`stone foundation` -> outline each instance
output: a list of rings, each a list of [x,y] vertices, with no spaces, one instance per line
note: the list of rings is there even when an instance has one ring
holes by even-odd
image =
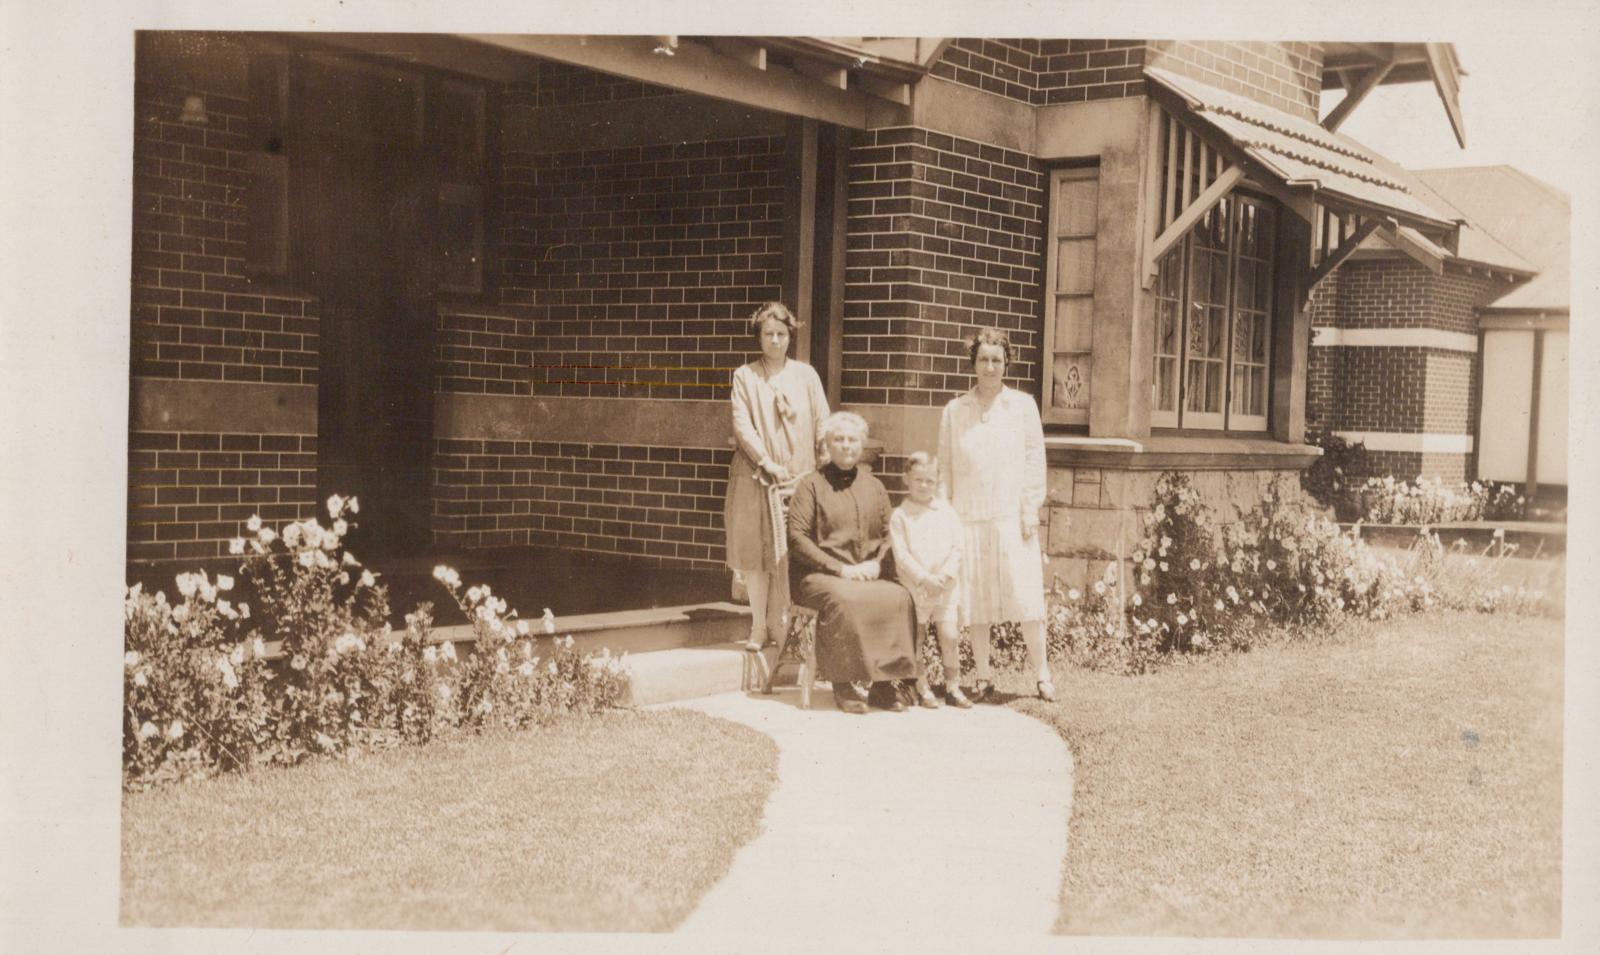
[[[1276,482],[1286,498],[1304,497],[1298,478],[1299,464],[1275,466],[1242,466],[1235,468],[1056,466],[1049,467],[1044,530],[1049,575],[1059,577],[1063,585],[1082,588],[1105,572],[1107,565],[1126,559],[1143,535],[1144,521],[1154,503],[1157,482],[1166,470],[1187,474],[1218,529],[1239,522],[1259,504]]]

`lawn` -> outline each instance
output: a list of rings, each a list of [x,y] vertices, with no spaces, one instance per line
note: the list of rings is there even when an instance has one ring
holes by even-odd
[[[461,929],[536,931],[663,931],[672,929],[727,869],[737,848],[757,833],[764,805],[776,777],[776,747],[770,738],[745,727],[686,711],[611,714],[527,732],[451,740],[376,754],[348,763],[330,761],[125,795],[123,805],[122,918],[128,925],[298,928]]]
[[[1134,677],[1058,669],[1059,703],[1020,700],[1013,705],[1058,727],[1075,754],[1076,780],[1058,931],[1069,934],[1329,937],[1546,937],[1561,931],[1562,623],[1553,619],[1440,613],[1361,626],[1315,642],[1289,643]],[[1022,692],[1021,677],[1012,675],[1003,688]]]

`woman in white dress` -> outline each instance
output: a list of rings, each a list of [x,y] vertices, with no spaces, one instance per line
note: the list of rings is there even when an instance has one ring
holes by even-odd
[[[782,618],[789,604],[788,559],[784,535],[775,536],[767,488],[799,477],[815,469],[820,424],[829,414],[825,391],[814,368],[787,355],[798,324],[790,310],[778,301],[762,304],[749,320],[751,330],[762,356],[738,368],[731,378],[732,423],[736,446],[731,466],[724,513],[727,565],[744,579],[752,610],[752,628],[747,648],[760,649],[769,639],[781,637]]]
[[[1039,514],[1046,492],[1046,469],[1042,426],[1038,408],[1032,397],[1004,385],[1003,378],[1011,347],[1005,332],[991,329],[980,332],[969,345],[977,380],[973,389],[947,403],[942,414],[938,454],[941,491],[962,520],[964,552],[959,574],[963,616],[968,623],[974,652],[974,702],[987,696],[993,690],[989,657],[992,624],[1017,621],[1036,674],[1038,696],[1051,701],[1056,695],[1045,655],[1043,625],[1045,610]]]

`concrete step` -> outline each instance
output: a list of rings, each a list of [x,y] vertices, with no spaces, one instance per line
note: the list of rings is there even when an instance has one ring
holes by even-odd
[[[682,648],[741,642],[747,638],[750,627],[749,606],[725,602],[699,604],[555,617],[555,633],[560,636],[572,635],[576,648],[594,653],[607,648],[615,655],[626,653],[631,655]],[[435,639],[469,643],[473,640],[472,626],[463,624],[434,628]],[[543,634],[541,621],[529,619],[537,634]]]
[[[626,664],[630,677],[629,704],[638,707],[697,698],[759,687],[759,674],[752,671],[752,657],[737,644],[728,644],[653,651],[629,656]]]

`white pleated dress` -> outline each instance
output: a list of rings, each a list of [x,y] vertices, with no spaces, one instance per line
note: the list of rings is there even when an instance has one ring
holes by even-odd
[[[1021,529],[1023,514],[1037,515],[1046,495],[1046,469],[1042,425],[1037,405],[1031,397],[1006,386],[985,414],[971,391],[950,401],[944,409],[940,427],[939,462],[941,491],[962,521],[963,551],[960,572],[963,620],[971,622],[1042,621],[1045,615],[1042,532],[1024,540]]]

